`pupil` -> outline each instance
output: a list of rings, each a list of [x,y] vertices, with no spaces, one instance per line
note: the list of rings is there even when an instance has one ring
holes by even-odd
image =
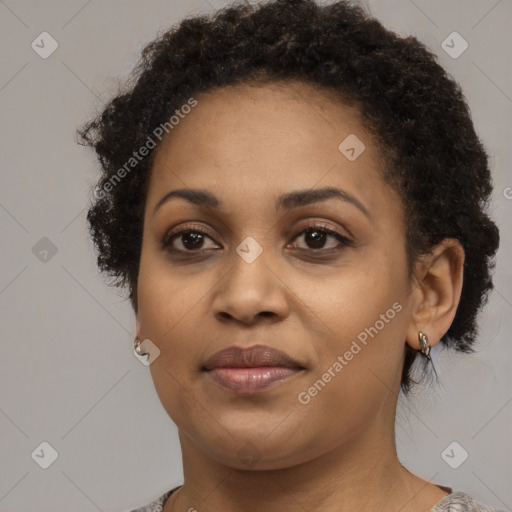
[[[312,230],[307,232],[306,233],[306,240],[309,246],[316,249],[322,248],[325,242],[325,236],[327,235],[316,230]],[[204,240],[203,239],[203,234],[195,232],[191,232],[183,235],[183,245],[188,248],[200,248]]]
[[[317,230],[313,230],[306,233],[306,241],[308,241],[308,237],[312,243],[313,247],[311,248],[322,248],[325,242],[325,238],[326,234],[325,233],[321,233]]]
[[[183,239],[182,241],[184,246],[188,248],[197,248],[201,246],[203,241],[203,235],[199,233],[188,233],[183,235]]]

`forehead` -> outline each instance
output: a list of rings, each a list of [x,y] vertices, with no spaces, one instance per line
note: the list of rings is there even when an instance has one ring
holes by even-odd
[[[359,109],[344,103],[331,91],[300,82],[254,85],[242,84],[218,88],[195,96],[197,104],[166,136],[156,151],[148,196],[148,207],[157,202],[160,195],[173,188],[208,188],[221,196],[248,196],[270,199],[281,191],[328,186],[341,186],[367,203],[385,201],[392,192],[379,177],[385,162],[372,137],[363,126]]]

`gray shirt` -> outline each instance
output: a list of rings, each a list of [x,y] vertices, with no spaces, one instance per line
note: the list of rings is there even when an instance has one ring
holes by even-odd
[[[458,491],[459,492],[452,492],[439,501],[435,506],[427,512],[504,512],[504,511],[487,506],[475,500],[466,493]],[[168,497],[181,486],[178,486],[168,491],[163,495],[154,501],[147,505],[130,511],[131,512],[163,512],[164,505]]]

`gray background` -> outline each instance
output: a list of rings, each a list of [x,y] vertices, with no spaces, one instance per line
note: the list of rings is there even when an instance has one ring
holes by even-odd
[[[143,45],[188,14],[212,11],[230,2],[218,0],[84,1],[0,0],[1,65],[0,70],[1,147],[0,202],[1,251],[0,282],[0,512],[121,511],[145,504],[182,482],[181,454],[174,424],[163,410],[153,386],[149,370],[133,354],[134,315],[121,292],[105,286],[95,267],[95,255],[86,234],[85,219],[89,188],[94,182],[98,168],[93,153],[75,144],[75,129],[115,92],[116,78],[129,73]],[[476,356],[458,356],[434,350],[435,365],[443,381],[435,386],[424,384],[408,401],[400,398],[397,419],[398,453],[405,466],[423,477],[470,493],[476,498],[505,510],[512,510],[511,439],[512,396],[511,375],[512,292],[510,219],[512,210],[511,137],[512,86],[510,77],[512,0],[447,1],[373,0],[365,3],[374,15],[399,34],[413,34],[438,53],[440,62],[463,86],[477,131],[491,152],[495,189],[491,210],[500,227],[502,240],[495,275],[496,288],[481,318],[481,335]],[[60,46],[48,59],[42,59],[30,46],[42,31],[48,31]],[[440,45],[453,30],[459,32],[470,45],[461,56],[453,60]],[[452,441],[457,441],[470,455],[458,469],[452,469],[440,455]],[[30,455],[45,440],[59,455],[49,469],[42,469]],[[44,256],[41,250],[48,245],[47,237],[58,251]]]

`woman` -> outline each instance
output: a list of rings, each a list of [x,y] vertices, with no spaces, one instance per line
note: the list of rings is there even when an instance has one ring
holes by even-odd
[[[410,391],[415,366],[431,364],[430,349],[440,342],[460,352],[470,352],[477,333],[476,317],[493,285],[490,275],[499,241],[498,230],[484,209],[492,188],[486,153],[475,132],[462,92],[426,48],[413,37],[401,38],[346,1],[320,6],[312,0],[276,0],[257,6],[235,4],[210,17],[191,17],[146,46],[131,85],[80,131],[82,141],[97,151],[103,170],[88,217],[100,269],[115,277],[117,285],[127,285],[136,320],[135,351],[147,357],[159,400],[179,429],[185,483],[137,511],[368,510],[411,512],[449,510],[491,511],[464,492],[423,479],[404,468],[396,456],[394,424],[398,391]]]

